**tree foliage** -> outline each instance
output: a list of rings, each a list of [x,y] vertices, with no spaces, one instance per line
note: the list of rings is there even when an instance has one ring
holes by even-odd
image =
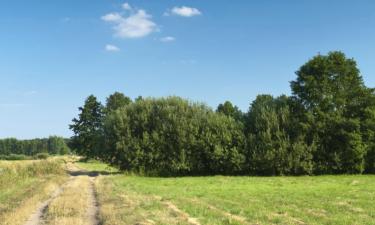
[[[48,138],[39,139],[23,140],[19,140],[12,138],[0,139],[0,155],[7,155],[16,154],[21,155],[34,156],[40,153],[47,153],[53,155],[62,155],[67,154],[71,151],[67,145],[67,140],[61,137],[55,136],[51,136]]]
[[[291,82],[291,86],[294,96],[305,106],[306,110],[313,115],[313,120],[311,124],[311,130],[314,134],[318,147],[314,157],[316,173],[359,173],[363,172],[367,146],[363,139],[362,126],[366,112],[369,106],[367,101],[369,97],[370,91],[365,85],[354,60],[346,58],[344,54],[340,52],[331,52],[325,56],[319,55],[315,57],[302,66],[297,73],[297,80]]]
[[[220,104],[215,111],[203,104],[190,102],[179,97],[157,98],[144,98],[140,96],[133,101],[121,93],[116,92],[107,98],[107,102],[104,108],[93,95],[87,98],[83,107],[79,108],[80,112],[78,119],[74,119],[71,128],[74,133],[72,142],[80,154],[101,159],[124,170],[151,175],[195,175],[218,174],[285,175],[320,174],[375,173],[375,90],[365,86],[355,61],[347,58],[342,52],[331,52],[326,55],[317,55],[299,68],[296,80],[291,82],[292,96],[259,95],[250,105],[248,112],[243,113],[229,101]]]
[[[235,120],[243,122],[244,116],[244,115],[238,107],[233,105],[230,101],[226,101],[222,104],[219,104],[217,108],[216,112],[224,114],[224,115],[229,116],[235,119]]]
[[[233,119],[214,112],[204,105],[191,103],[178,97],[171,97],[164,99],[143,99],[122,108],[109,115],[105,122],[106,140],[109,140],[107,154],[113,159],[112,163],[119,166],[123,169],[152,174],[174,175],[179,174],[197,174],[232,173],[240,170],[244,159],[240,151],[243,149],[244,140],[240,125]]]
[[[124,93],[116,92],[112,94],[107,98],[105,111],[108,112],[114,111],[131,103],[131,99],[123,94]]]
[[[286,96],[281,96],[275,99],[270,95],[259,95],[252,104],[247,115],[247,127],[246,132],[248,139],[247,149],[249,170],[252,174],[271,175],[304,174],[310,174],[312,171],[312,152],[314,149],[314,144],[310,145],[304,142],[303,132],[295,134],[296,124],[293,123],[294,117],[292,108],[291,100]]]
[[[80,114],[79,112],[78,118],[75,118],[71,121],[74,123],[70,125],[70,129],[74,132],[74,136],[72,138],[72,145],[77,152],[78,153],[90,158],[100,157],[101,149],[102,151],[103,135],[103,117],[104,119],[103,111],[103,107],[101,103],[97,101],[96,96],[90,95],[85,101],[84,106],[79,108]]]

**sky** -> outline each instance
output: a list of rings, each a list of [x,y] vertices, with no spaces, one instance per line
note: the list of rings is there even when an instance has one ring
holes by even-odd
[[[349,57],[355,59],[367,86],[375,88],[375,1],[371,0],[314,0],[268,0],[262,1],[238,0],[234,1],[224,0],[131,0],[127,1],[109,0],[62,0],[58,1],[38,0],[1,0],[0,8],[0,138],[11,137],[26,139],[56,135],[67,137],[73,135],[68,127],[88,95],[93,94],[103,103],[108,95],[118,90],[131,98],[151,96],[158,97],[174,95],[205,103],[214,108],[220,103],[229,100],[245,112],[258,94],[291,94],[289,82],[296,78],[295,71],[313,56],[336,50],[342,51]]]

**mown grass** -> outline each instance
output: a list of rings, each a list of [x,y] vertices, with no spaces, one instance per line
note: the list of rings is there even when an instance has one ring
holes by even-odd
[[[39,160],[17,161],[0,161],[0,224],[23,224],[25,219],[36,209],[38,203],[44,199],[47,198],[51,191],[57,187],[65,178],[65,172],[60,161],[52,158],[51,160]]]
[[[120,175],[102,176],[97,181],[97,189],[101,210],[101,217],[103,224],[256,224],[375,224],[375,176],[331,176],[299,177],[229,177],[223,176],[201,177],[165,178],[156,178]],[[86,168],[99,168],[99,165],[85,164]]]
[[[90,172],[94,171],[101,172],[95,180],[95,190],[100,210],[99,216],[102,224],[247,224],[375,224],[375,176],[368,175],[348,176],[283,177],[237,177],[221,176],[199,177],[163,178],[133,176],[122,174],[118,174],[116,169],[100,162],[92,161],[88,163],[76,163],[79,167]],[[0,161],[1,172],[0,177],[0,224],[22,224],[36,207],[38,203],[46,199],[51,192],[60,186],[66,179],[62,161],[58,163],[59,159],[37,161],[7,162]],[[65,187],[61,195],[52,202],[47,211],[45,219],[51,224],[60,224],[64,221],[71,223],[83,224],[87,222],[87,206],[92,205],[89,201],[89,178],[84,176],[74,177],[72,184]],[[76,159],[64,159],[70,167]]]

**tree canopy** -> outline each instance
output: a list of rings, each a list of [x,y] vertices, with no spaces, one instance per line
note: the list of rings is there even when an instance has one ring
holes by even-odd
[[[83,107],[79,108],[80,113],[71,126],[74,135],[72,139],[79,153],[88,157],[95,157],[118,167],[123,170],[150,175],[196,175],[219,174],[281,175],[375,173],[375,89],[366,87],[354,60],[346,57],[342,52],[331,52],[326,55],[317,55],[300,67],[296,74],[296,79],[290,83],[292,92],[291,96],[274,96],[265,94],[257,96],[250,104],[248,111],[244,113],[229,101],[219,104],[215,111],[204,104],[191,102],[178,97],[156,98],[144,98],[140,96],[133,101],[122,93],[116,92],[108,97],[104,108],[94,96],[88,96]]]
[[[34,156],[40,153],[47,153],[53,155],[62,155],[66,154],[70,152],[70,150],[67,144],[67,140],[61,137],[55,136],[51,136],[48,138],[42,138],[27,140],[19,140],[15,138],[0,139],[0,155],[20,154],[30,156]]]

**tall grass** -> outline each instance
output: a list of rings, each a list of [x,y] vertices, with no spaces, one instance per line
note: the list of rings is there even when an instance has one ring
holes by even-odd
[[[39,204],[49,198],[51,193],[63,183],[66,179],[66,174],[64,168],[64,162],[58,158],[49,158],[51,159],[44,160],[0,161],[0,224],[22,225],[37,208]]]
[[[58,161],[54,160],[31,160],[29,161],[0,161],[0,190],[5,187],[11,184],[17,183],[21,180],[49,175],[63,174],[64,172],[62,165]]]

